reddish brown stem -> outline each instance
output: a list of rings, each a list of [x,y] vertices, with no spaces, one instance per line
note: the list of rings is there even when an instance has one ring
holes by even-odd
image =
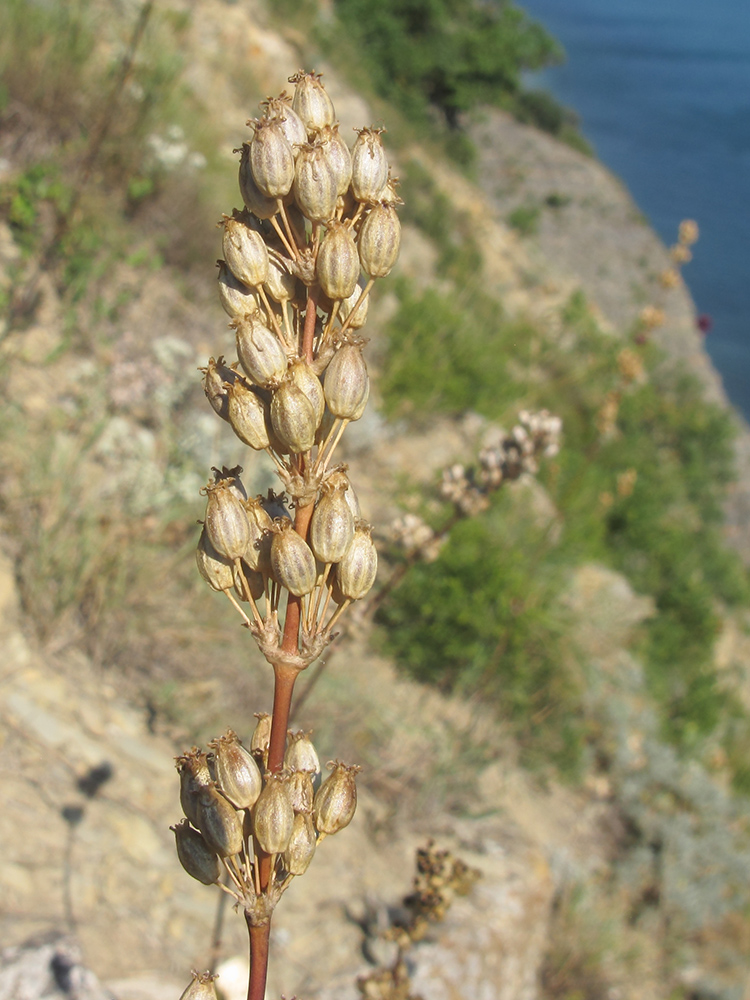
[[[279,772],[283,764],[293,691],[298,672],[294,669],[277,664],[274,668],[275,682],[272,721],[267,768],[271,772]],[[301,616],[301,598],[290,594],[287,604],[282,642],[282,649],[286,652],[294,653],[298,650],[300,618]],[[313,511],[313,504],[296,509],[295,529],[306,540]],[[259,862],[259,871],[261,887],[265,890],[271,877],[270,856],[260,851]]]
[[[249,978],[247,1000],[264,1000],[267,975],[269,948],[270,922],[258,926],[252,925],[248,913],[245,914],[249,933],[250,945],[250,974]]]
[[[309,364],[313,362],[313,346],[317,313],[317,303],[319,292],[318,285],[314,285],[308,288],[308,294],[303,335],[302,354]]]
[[[297,670],[286,667],[276,666],[275,671],[274,707],[268,759],[268,771],[277,772],[281,770],[283,764],[289,715],[294,684],[297,676]]]

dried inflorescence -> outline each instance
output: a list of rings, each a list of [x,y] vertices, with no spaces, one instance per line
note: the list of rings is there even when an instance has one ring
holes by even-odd
[[[518,422],[509,434],[503,434],[499,443],[480,451],[477,465],[468,468],[458,462],[443,470],[439,491],[443,498],[454,505],[455,515],[442,530],[435,531],[418,515],[410,513],[395,520],[391,526],[391,538],[410,558],[432,563],[437,558],[452,526],[458,518],[475,516],[488,508],[491,494],[497,490],[506,482],[519,478],[522,473],[535,474],[538,470],[538,460],[543,457],[551,458],[559,453],[562,428],[562,419],[546,410],[532,412],[520,411]]]
[[[177,758],[177,767],[180,777],[180,799],[185,817],[173,827],[180,862],[189,875],[206,885],[218,884],[241,904],[251,925],[267,924],[277,902],[294,877],[305,873],[319,843],[327,836],[335,834],[348,825],[356,811],[356,774],[360,768],[337,761],[329,763],[330,775],[315,789],[316,778],[321,769],[309,732],[288,733],[283,769],[273,774],[267,770],[271,717],[260,714],[248,750],[232,730],[210,742],[208,753],[194,747]],[[262,857],[270,857],[270,877],[264,885],[259,872]]]
[[[424,847],[417,850],[416,864],[417,869],[412,892],[403,901],[409,912],[409,919],[403,928],[412,942],[422,938],[429,923],[442,920],[455,896],[466,896],[481,876],[481,872],[467,865],[449,851],[437,849],[430,840]]]
[[[273,715],[261,715],[247,750],[232,731],[210,743],[208,753],[194,747],[177,759],[184,819],[174,827],[179,860],[190,875],[206,885],[218,884],[244,911],[250,934],[251,965],[248,998],[258,1000],[264,996],[270,921],[274,907],[293,878],[305,873],[321,840],[348,826],[356,809],[356,766],[331,761],[331,774],[320,784],[320,763],[308,733],[286,734],[295,679],[327,647],[340,616],[374,586],[378,556],[346,468],[332,461],[347,425],[363,416],[370,390],[363,330],[372,284],[391,271],[400,250],[399,198],[382,143],[382,128],[359,129],[351,151],[339,132],[334,107],[317,74],[300,72],[291,78],[295,92],[264,101],[261,116],[248,122],[253,136],[240,148],[239,186],[244,206],[221,218],[223,256],[218,271],[219,299],[230,320],[237,360],[216,354],[203,369],[203,387],[211,408],[251,450],[271,456],[284,492],[249,497],[241,479],[241,467],[217,469],[205,489],[206,509],[196,555],[199,572],[213,590],[226,594],[276,673]],[[196,977],[189,990],[214,990],[210,978]]]
[[[396,957],[391,965],[382,967],[358,979],[357,986],[364,1000],[421,1000],[412,994],[407,955],[414,944],[423,939],[431,923],[442,921],[455,897],[467,895],[481,876],[481,872],[471,867],[448,851],[437,849],[432,840],[416,852],[417,874],[414,879],[413,890],[403,901],[407,916],[405,920],[395,922],[385,932],[384,937],[397,943]]]
[[[661,292],[658,297],[663,300],[664,293],[681,285],[682,281],[681,268],[692,260],[692,251],[690,247],[696,243],[699,238],[699,229],[695,220],[685,219],[679,224],[678,241],[669,248],[669,257],[673,265],[662,270],[657,277]],[[642,308],[639,314],[635,334],[636,343],[642,344],[648,341],[652,331],[664,325],[667,317],[662,302],[648,304]]]
[[[306,667],[330,639],[332,627],[349,604],[365,596],[375,580],[377,558],[369,527],[361,518],[356,495],[344,467],[330,465],[347,424],[362,417],[369,395],[369,378],[360,331],[366,321],[368,297],[375,280],[391,272],[400,246],[400,225],[395,206],[400,203],[382,142],[382,128],[360,128],[351,151],[338,131],[334,108],[317,74],[300,72],[291,78],[295,92],[266,100],[262,116],[249,122],[254,136],[241,147],[239,182],[245,208],[222,218],[224,260],[219,262],[220,302],[231,317],[238,361],[211,358],[204,370],[204,390],[212,408],[252,450],[268,452],[282,481],[286,503],[291,510],[313,509],[311,533],[272,513],[265,497],[247,498],[237,469],[218,471],[206,488],[207,510],[197,555],[198,569],[212,588],[228,595],[272,664],[281,656],[278,616],[284,592],[302,600],[300,643],[295,662],[298,669]]]

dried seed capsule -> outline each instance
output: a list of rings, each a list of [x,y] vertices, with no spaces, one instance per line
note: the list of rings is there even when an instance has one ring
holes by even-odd
[[[304,874],[311,862],[315,852],[317,840],[316,832],[310,814],[299,813],[295,815],[289,844],[283,855],[284,866],[289,874],[297,876]]]
[[[266,497],[260,496],[258,498],[264,509],[274,521],[279,518],[284,518],[291,521],[291,516],[287,507],[286,497],[284,493],[277,494],[270,488]]]
[[[352,600],[357,600],[365,596],[374,584],[377,572],[377,552],[371,537],[371,528],[362,521],[356,525],[354,537],[346,553],[336,567],[336,580],[342,596]]]
[[[207,972],[203,974],[193,971],[193,978],[190,984],[182,994],[179,1000],[217,1000],[217,996],[213,981],[217,977]]]
[[[294,453],[304,453],[310,450],[315,442],[315,436],[319,422],[312,402],[291,377],[287,377],[274,393],[271,401],[270,412],[272,426],[279,439]]]
[[[324,389],[326,402],[330,411],[334,416],[350,420],[357,420],[363,414],[369,395],[369,378],[361,344],[346,343],[333,355],[325,374]]]
[[[329,481],[323,485],[322,495],[315,507],[310,524],[310,546],[317,559],[324,563],[338,563],[346,553],[354,537],[354,517],[344,495],[348,486],[337,487]]]
[[[348,190],[352,175],[352,157],[346,142],[340,134],[338,124],[331,127],[326,127],[318,131],[316,139],[320,142],[336,180],[337,196],[344,196]]]
[[[333,300],[346,299],[355,291],[361,270],[358,252],[351,230],[344,223],[333,221],[329,225],[318,251],[316,265],[316,273],[323,292]]]
[[[222,306],[227,314],[233,319],[238,319],[259,312],[259,303],[255,292],[235,277],[225,261],[221,260],[218,262],[219,272],[218,278],[219,286],[219,295]]]
[[[243,469],[239,465],[232,468],[222,466],[221,470],[214,468],[212,471],[214,472],[216,481],[224,480],[233,495],[244,503],[247,499],[247,492],[240,478]]]
[[[289,777],[288,790],[291,805],[295,814],[300,813],[312,814],[314,794],[312,771],[302,770],[292,770]]]
[[[255,804],[262,790],[262,777],[254,758],[241,744],[235,732],[230,729],[221,737],[208,744],[214,752],[214,765],[217,783],[222,792],[237,809],[249,809]]]
[[[242,147],[239,171],[239,186],[245,207],[259,219],[271,219],[278,211],[277,199],[268,196],[260,190],[253,176],[250,157],[251,143],[245,142]]]
[[[236,566],[233,569],[234,589],[240,601],[248,602],[247,588],[251,597],[257,602],[265,593],[265,580],[262,573],[251,568],[243,557],[241,561],[241,567],[242,571],[241,575]]]
[[[290,97],[285,92],[277,98],[272,98],[263,102],[265,109],[265,117],[273,121],[281,130],[295,153],[296,147],[307,142],[307,129],[304,123],[292,106]]]
[[[273,256],[269,263],[269,272],[264,287],[268,294],[275,302],[282,303],[293,300],[296,292],[297,282],[296,277],[285,270]]]
[[[266,783],[255,806],[253,817],[254,834],[261,848],[269,854],[283,853],[288,847],[294,824],[294,813],[289,798],[286,786],[288,777],[276,774],[268,774],[266,778]]]
[[[356,522],[361,519],[361,510],[357,495],[346,472],[346,466],[340,466],[332,471],[326,482],[329,489],[337,489],[345,491],[345,498]]]
[[[276,521],[274,527],[271,548],[271,564],[274,578],[284,587],[296,596],[302,596],[312,591],[316,581],[316,566],[314,556],[308,545],[294,529],[290,521]]]
[[[195,826],[199,826],[199,796],[201,789],[206,788],[210,785],[211,777],[206,754],[194,746],[190,751],[176,758],[176,765],[180,779],[180,804],[187,819]]]
[[[228,396],[226,383],[233,383],[237,377],[237,373],[225,364],[223,356],[216,360],[211,357],[206,368],[198,369],[204,374],[203,385],[205,394],[210,404],[216,413],[224,419],[228,419]]]
[[[238,356],[243,369],[251,380],[256,384],[267,387],[271,384],[281,380],[287,371],[287,358],[284,349],[273,331],[266,326],[258,317],[252,316],[236,323],[236,339]]]
[[[228,420],[236,435],[246,444],[255,450],[263,450],[269,447],[270,443],[267,426],[268,406],[258,393],[238,378],[227,390],[228,396]]]
[[[231,562],[245,555],[249,539],[249,524],[243,502],[232,492],[232,480],[220,480],[206,487],[207,505],[204,524],[207,536],[213,547],[218,554]]]
[[[358,131],[358,136],[352,151],[352,191],[357,201],[374,202],[388,181],[388,162],[380,136],[383,129],[363,128]]]
[[[220,556],[216,551],[207,536],[204,525],[196,551],[196,562],[200,574],[207,583],[217,592],[224,592],[232,588],[234,581],[232,564]]]
[[[387,182],[376,199],[378,203],[395,206],[399,206],[405,203],[398,193],[398,188],[400,181],[398,177],[392,177],[389,168],[389,174]]]
[[[355,524],[361,517],[361,509],[357,494],[350,482],[349,487],[345,495],[346,500],[351,510],[355,520]]]
[[[359,302],[363,287],[362,283],[360,279],[351,295],[341,302],[338,315],[342,322],[347,321],[347,325],[348,329],[355,330],[359,329],[366,324],[369,302],[369,295]]]
[[[268,752],[272,722],[272,718],[270,714],[266,713],[256,713],[255,716],[257,723],[251,739],[251,752],[255,754],[264,754]]]
[[[264,572],[268,575],[269,566],[263,563],[263,552],[265,546],[267,550],[266,555],[270,559],[270,538],[264,546],[264,541],[272,526],[273,520],[264,507],[260,498],[255,498],[247,501],[245,507],[249,524],[249,542],[243,557],[252,570]]]
[[[250,161],[253,178],[262,194],[275,199],[284,198],[291,189],[295,170],[293,150],[278,123],[272,119],[262,119],[255,122],[255,133],[250,146]]]
[[[327,440],[332,430],[335,419],[328,409],[326,409],[316,436],[316,443],[320,445]]]
[[[320,80],[321,74],[300,71],[288,79],[295,84],[292,106],[304,123],[309,132],[333,125],[335,118],[335,110],[332,102]]]
[[[310,772],[315,774],[320,773],[320,765],[318,756],[310,737],[310,733],[300,732],[290,733],[284,759],[284,766],[291,771]]]
[[[357,800],[355,775],[361,769],[355,765],[347,765],[335,760],[335,762],[328,762],[333,771],[315,795],[313,816],[316,828],[320,834],[332,835],[344,828],[350,823],[355,813]]]
[[[248,224],[249,215],[246,220],[238,214],[232,217],[225,216],[223,220],[223,251],[226,263],[236,278],[246,286],[255,287],[264,284],[268,277],[269,265],[269,256],[265,241],[260,233]]]
[[[370,278],[384,277],[389,274],[397,259],[400,246],[400,223],[395,209],[391,205],[377,204],[369,211],[362,224],[359,235],[358,246],[362,268]]]
[[[216,853],[209,848],[201,834],[190,826],[187,820],[182,820],[180,823],[170,828],[175,834],[178,859],[187,873],[197,880],[207,885],[214,884],[219,881],[223,871],[219,858]]]
[[[290,363],[289,374],[291,378],[307,397],[313,406],[318,426],[322,419],[325,409],[325,397],[321,381],[304,358],[299,358]]]
[[[295,201],[305,216],[312,221],[326,222],[334,217],[337,199],[336,178],[321,146],[315,143],[308,143],[300,149],[296,162],[293,189]]]
[[[209,847],[221,857],[233,856],[239,853],[243,846],[243,833],[242,824],[233,805],[212,784],[200,790],[198,810],[199,829]]]

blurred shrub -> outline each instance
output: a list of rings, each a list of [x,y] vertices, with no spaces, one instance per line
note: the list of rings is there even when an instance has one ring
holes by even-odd
[[[576,124],[575,113],[563,107],[548,91],[538,90],[528,90],[519,94],[516,103],[516,117],[521,121],[528,122],[553,135],[558,135],[566,123]]]
[[[192,92],[183,82],[184,59],[180,43],[190,22],[186,14],[159,9],[148,3],[105,18],[97,6],[80,0],[63,4],[10,0],[0,6],[0,75],[4,81],[0,115],[0,131],[16,138],[14,167],[20,168],[0,193],[17,241],[27,252],[45,242],[46,265],[63,262],[59,288],[82,283],[95,269],[103,242],[111,246],[118,226],[122,209],[132,217],[142,212],[144,225],[153,227],[167,258],[185,266],[206,250],[197,249],[195,217],[188,226],[186,208],[208,215],[203,194],[205,169],[219,164],[219,150],[209,117],[200,109]]]
[[[520,90],[520,77],[523,70],[536,69],[560,60],[562,51],[544,29],[508,0],[490,5],[467,0],[451,3],[444,0],[336,0],[337,14],[366,61],[378,90],[394,102],[421,112],[426,103],[438,108],[452,128],[457,126],[459,114],[481,104],[499,104]]]
[[[0,6],[0,77],[3,81],[4,105],[12,98],[21,98],[25,104],[51,120],[51,139],[68,139],[80,132],[82,115],[89,100],[92,80],[97,71],[95,55],[95,34],[90,13],[90,5],[83,0],[71,0],[65,3],[40,3],[29,0],[5,0]]]
[[[401,177],[400,193],[405,203],[400,212],[402,221],[417,226],[432,240],[438,251],[436,266],[439,276],[453,279],[458,284],[464,284],[478,272],[482,265],[482,255],[474,233],[474,224],[468,216],[458,210],[447,195],[439,189],[429,171],[415,159],[410,159],[405,162]]]
[[[548,766],[552,759],[563,774],[574,775],[581,758],[587,722],[581,710],[582,690],[574,669],[565,617],[557,599],[564,585],[560,566],[542,557],[548,551],[548,524],[534,520],[532,500],[524,489],[501,492],[491,510],[480,517],[459,522],[435,563],[415,565],[382,610],[383,640],[389,652],[417,679],[438,684],[443,689],[478,697],[497,708],[498,714],[509,721],[524,750],[526,763]]]
[[[522,235],[526,236],[535,234],[538,230],[539,220],[541,212],[539,205],[525,204],[518,207],[508,215],[507,221],[511,228],[515,229]]]
[[[380,381],[385,412],[392,417],[408,417],[417,423],[428,421],[433,413],[459,414],[469,409],[485,414],[496,414],[518,400],[518,385],[506,377],[507,350],[513,350],[513,345],[528,343],[534,331],[528,322],[504,320],[499,303],[477,295],[446,295],[432,289],[415,296],[406,285],[402,285],[400,310],[387,328],[388,346],[387,362]]]
[[[557,101],[555,97],[545,90],[521,90],[516,96],[511,108],[514,115],[519,121],[532,125],[552,135],[586,155],[593,155],[593,149],[580,132],[580,120],[575,111]]]

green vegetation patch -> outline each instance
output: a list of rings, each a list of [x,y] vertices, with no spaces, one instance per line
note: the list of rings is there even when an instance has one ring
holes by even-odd
[[[562,59],[561,49],[547,32],[513,3],[481,4],[468,0],[450,3],[444,0],[338,0],[336,10],[351,39],[358,45],[380,94],[416,114],[423,114],[426,104],[438,108],[452,128],[458,124],[458,116],[480,104],[501,104],[521,90],[520,75],[524,70],[537,69]]]
[[[528,649],[545,648],[553,639],[543,622],[554,615],[554,598],[563,588],[558,568],[597,559],[624,573],[637,592],[653,595],[658,613],[644,628],[640,651],[646,663],[650,691],[659,708],[665,738],[684,750],[695,750],[708,735],[724,733],[730,758],[740,757],[732,749],[748,740],[730,696],[720,685],[711,661],[721,606],[737,606],[750,597],[746,572],[721,538],[722,500],[733,477],[732,424],[728,413],[702,399],[700,385],[691,377],[666,368],[654,347],[638,347],[642,377],[628,381],[621,372],[623,342],[600,333],[581,296],[574,296],[563,311],[563,329],[552,336],[528,322],[508,321],[497,303],[472,287],[454,295],[429,290],[419,296],[402,286],[400,308],[387,328],[388,348],[381,385],[386,413],[424,425],[436,414],[457,415],[470,410],[508,427],[519,409],[546,407],[563,418],[563,450],[539,474],[564,525],[559,541],[541,538],[534,548],[533,570],[520,574],[511,568],[529,564],[529,545],[509,527],[456,527],[446,553],[435,564],[411,571],[392,603],[405,603],[406,613],[388,611],[389,630],[403,617],[403,628],[388,641],[403,663],[420,677],[469,689],[479,677],[485,690],[495,677],[497,699],[521,718],[523,698],[508,694],[507,669],[512,672],[517,690],[533,689],[540,666]],[[472,573],[491,580],[493,607],[475,621],[467,611],[477,601]],[[506,602],[543,609],[542,617],[502,615]],[[411,646],[430,645],[429,634],[436,630],[435,656],[424,656]],[[508,647],[509,664],[498,663],[492,653],[500,641]],[[415,638],[407,639],[406,624],[410,619]],[[734,729],[721,721],[733,717]]]
[[[527,764],[549,766],[551,762],[569,777],[576,773],[587,728],[586,715],[580,712],[583,692],[582,679],[574,668],[567,621],[559,600],[565,581],[561,566],[548,558],[548,525],[536,523],[529,515],[529,496],[522,492],[503,492],[487,514],[458,522],[436,562],[415,565],[380,614],[386,648],[416,678],[494,704],[500,716],[508,721],[522,746]]]

